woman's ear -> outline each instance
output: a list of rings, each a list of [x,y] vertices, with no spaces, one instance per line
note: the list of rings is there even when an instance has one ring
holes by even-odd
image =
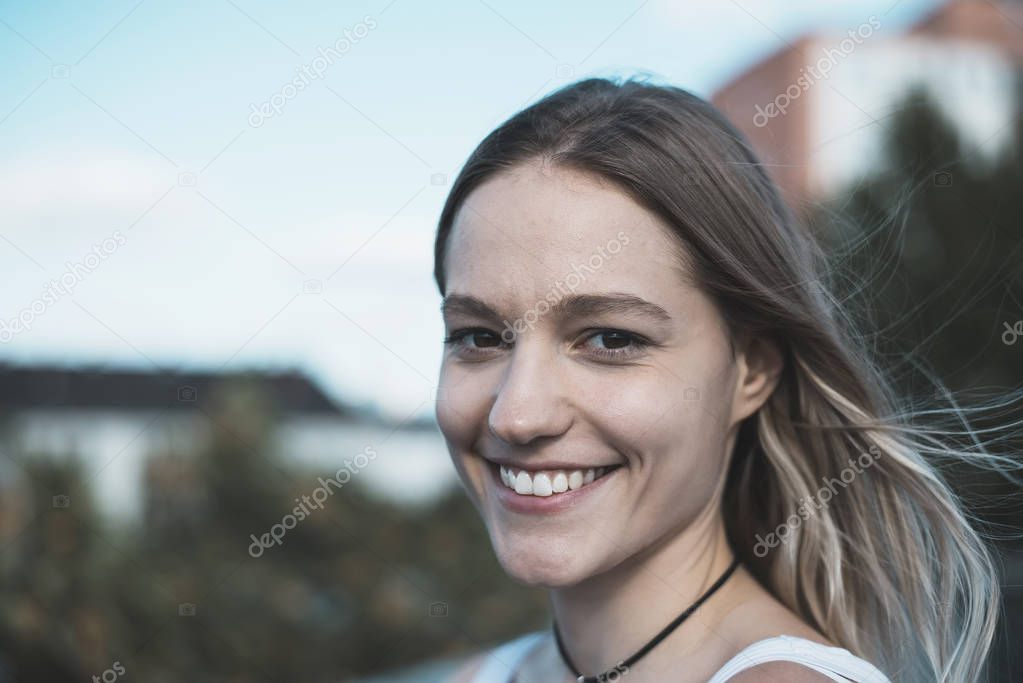
[[[737,340],[736,365],[737,369],[736,388],[733,404],[733,424],[737,424],[757,411],[772,393],[777,385],[784,367],[784,355],[779,344],[769,337],[743,335]]]

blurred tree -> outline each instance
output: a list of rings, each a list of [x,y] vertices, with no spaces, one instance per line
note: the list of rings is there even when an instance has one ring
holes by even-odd
[[[850,309],[861,336],[895,382],[901,396],[909,396],[915,409],[963,407],[975,429],[996,428],[997,439],[985,434],[990,451],[1018,459],[1023,451],[1023,436],[1018,427],[1005,428],[1023,419],[1018,399],[969,413],[986,400],[998,400],[1023,388],[1023,334],[1023,287],[1023,127],[1018,106],[1011,133],[1012,144],[993,162],[977,149],[968,149],[928,96],[917,90],[909,94],[887,131],[884,167],[810,218],[810,227],[822,236],[837,267],[832,285]],[[1006,553],[1020,552],[1023,515],[1018,484],[984,468],[938,463],[984,529]],[[1023,576],[1006,577],[1005,621],[995,648],[993,681],[1023,680],[1023,663],[1009,659],[1019,644],[1010,642],[1023,626],[1023,594],[1015,587]]]
[[[909,394],[919,392],[922,378],[909,368],[909,355],[926,363],[950,388],[962,390],[1017,387],[1023,377],[1023,338],[1017,346],[1002,342],[1005,325],[1023,319],[1023,200],[1022,129],[1017,124],[1013,144],[995,163],[986,162],[978,150],[965,150],[953,127],[923,92],[912,92],[892,121],[885,146],[887,160],[882,170],[858,184],[846,197],[828,206],[810,222],[838,253],[839,292],[854,305],[870,344],[889,365],[894,377]]]
[[[85,475],[72,459],[25,458],[36,519],[4,553],[0,589],[0,681],[87,681],[119,661],[131,677],[147,681],[340,681],[385,669],[468,652],[536,626],[545,619],[546,596],[513,584],[499,569],[481,521],[460,490],[431,505],[414,508],[393,505],[367,495],[356,476],[286,532],[281,543],[250,556],[251,539],[268,531],[335,472],[310,472],[295,467],[273,450],[276,416],[257,387],[243,383],[216,388],[207,415],[213,427],[209,443],[197,453],[154,453],[146,470],[143,527],[135,531],[104,527],[81,485]],[[53,496],[73,491],[68,508],[54,507]]]

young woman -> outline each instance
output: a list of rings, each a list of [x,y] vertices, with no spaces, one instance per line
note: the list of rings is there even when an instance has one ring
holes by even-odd
[[[503,570],[523,584],[549,589],[552,627],[517,639],[471,661],[455,680],[485,683],[620,680],[643,682],[976,682],[998,619],[999,586],[990,554],[926,456],[954,450],[903,418],[884,379],[852,341],[856,335],[822,283],[825,272],[820,248],[797,226],[745,139],[712,105],[680,89],[634,81],[588,79],[563,88],[511,118],[483,140],[456,179],[439,220],[434,267],[447,332],[436,414],[459,476],[486,526]]]

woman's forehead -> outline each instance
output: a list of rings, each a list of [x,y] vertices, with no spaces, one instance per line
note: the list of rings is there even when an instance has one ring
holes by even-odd
[[[489,278],[496,272],[522,271],[538,278],[544,274],[556,277],[590,262],[598,269],[620,275],[631,269],[641,268],[652,271],[663,265],[666,269],[677,269],[677,245],[667,229],[657,216],[640,205],[614,184],[570,169],[541,170],[535,165],[499,173],[471,192],[456,215],[446,249],[446,271],[450,282],[460,270],[472,272],[485,267]]]
[[[580,242],[599,239],[601,232],[613,232],[651,221],[653,216],[613,183],[592,174],[561,167],[542,168],[538,163],[530,163],[497,173],[472,191],[465,200],[456,217],[454,229],[472,227],[465,233],[484,234],[493,231],[521,234],[540,241],[573,240]],[[480,231],[480,227],[492,229]]]

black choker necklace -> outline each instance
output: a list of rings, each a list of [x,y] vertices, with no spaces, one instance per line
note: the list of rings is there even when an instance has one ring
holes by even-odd
[[[594,677],[587,677],[580,673],[571,660],[566,651],[557,627],[556,621],[552,624],[557,645],[561,656],[565,663],[577,678],[577,683],[602,683],[620,680],[621,676],[642,657],[651,650],[676,628],[710,597],[721,588],[739,565],[737,557],[710,588],[652,639],[629,658],[621,662],[614,668]]]

